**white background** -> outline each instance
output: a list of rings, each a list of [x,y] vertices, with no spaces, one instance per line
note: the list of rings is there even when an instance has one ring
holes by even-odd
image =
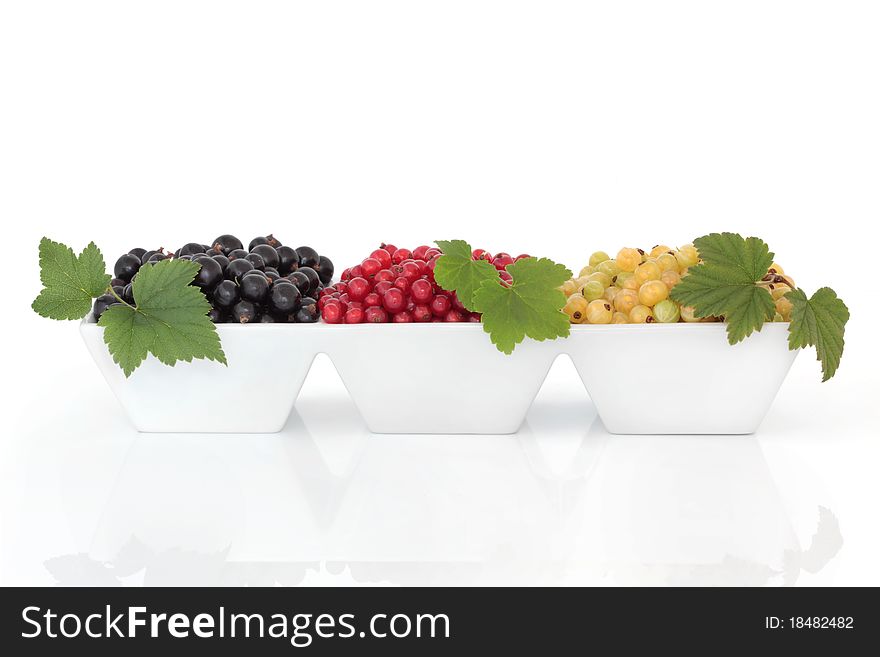
[[[875,2],[308,2],[7,2],[0,3],[0,219],[4,230],[3,425],[0,447],[0,583],[11,584],[98,583],[583,583],[880,584],[876,286],[880,164],[880,10]],[[382,240],[406,246],[460,236],[488,249],[546,255],[579,269],[593,250],[683,242],[718,229],[765,238],[785,268],[807,291],[830,284],[852,311],[843,366],[825,385],[810,354],[799,357],[760,431],[753,437],[617,437],[606,434],[568,360],[558,361],[519,435],[502,437],[370,436],[327,360],[317,360],[287,428],[276,436],[154,436],[133,432],[86,352],[74,325],[43,320],[28,309],[39,289],[36,247],[43,234],[78,248],[95,239],[110,261],[131,247],[170,247],[232,231],[244,239],[271,231],[287,243],[312,245],[344,267],[361,259]],[[698,377],[699,363],[654,363],[655,367],[690,367]]]

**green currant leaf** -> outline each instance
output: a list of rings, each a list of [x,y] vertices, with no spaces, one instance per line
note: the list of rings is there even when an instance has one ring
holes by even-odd
[[[845,327],[850,315],[848,308],[832,289],[823,286],[808,299],[801,289],[793,289],[784,296],[792,302],[792,308],[789,332],[789,347],[793,349],[816,346],[817,358],[821,363],[823,374],[823,382],[833,377],[839,366],[844,348],[844,337]]]
[[[735,344],[760,329],[765,321],[772,320],[775,313],[775,307],[770,291],[755,284],[764,277],[773,261],[773,254],[762,240],[752,237],[745,239],[734,233],[715,233],[696,239],[694,243],[703,262],[688,269],[687,275],[671,290],[670,297],[684,305],[694,307],[696,317],[724,316],[730,344]]]
[[[215,326],[207,316],[211,306],[199,288],[190,285],[200,266],[196,263],[184,260],[164,260],[152,265],[146,265],[140,269],[132,284],[135,306],[120,304],[111,306],[100,316],[99,325],[104,327],[104,339],[116,363],[120,365],[127,378],[150,353],[168,366],[180,361],[190,362],[194,359],[207,359],[227,364]]]
[[[530,257],[518,261],[506,267],[512,278],[510,286],[505,285],[498,279],[483,281],[475,293],[473,299],[475,310],[481,313],[483,327],[499,350],[509,355],[526,336],[539,341],[569,336],[570,320],[561,310],[566,301],[565,295],[558,289],[572,274],[567,268],[548,259]]]
[[[437,259],[434,271],[435,281],[445,290],[454,291],[463,305],[471,312],[475,311],[473,299],[476,291],[484,281],[500,281],[499,272],[488,260],[473,260],[471,247],[465,240],[457,240],[445,241],[437,240],[437,244],[444,254]]]
[[[101,252],[93,242],[89,243],[78,257],[70,247],[44,237],[39,244],[40,277],[44,288],[32,304],[33,310],[42,316],[60,320],[80,319],[90,311],[93,299],[105,293],[110,281]]]

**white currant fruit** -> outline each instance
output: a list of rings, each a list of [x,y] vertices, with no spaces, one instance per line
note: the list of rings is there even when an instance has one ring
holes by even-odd
[[[780,298],[785,296],[791,289],[788,285],[779,283],[781,284],[773,284],[773,285],[770,291],[774,301]]]
[[[663,253],[655,259],[662,272],[663,271],[675,271],[677,274],[680,268],[678,261],[675,256],[670,253]]]
[[[638,292],[639,302],[644,305],[652,307],[661,301],[665,300],[668,297],[669,291],[664,283],[658,280],[651,280],[641,285]]]
[[[595,271],[607,274],[609,277],[613,277],[620,273],[620,269],[615,260],[607,260],[595,266]]]
[[[564,312],[569,316],[571,323],[582,323],[585,319],[588,303],[582,295],[578,294],[573,294],[568,299],[563,309]]]
[[[642,261],[642,254],[638,249],[630,248],[623,248],[617,253],[616,262],[621,271],[630,272],[634,272],[636,268]]]
[[[589,281],[597,281],[601,283],[603,287],[603,289],[611,285],[611,276],[600,271],[596,271],[587,277]]]
[[[588,303],[586,314],[587,322],[591,324],[606,324],[611,323],[613,313],[611,303],[603,299],[598,299]]]
[[[632,308],[629,314],[629,319],[631,323],[646,323],[650,320],[653,321],[653,315],[650,307],[639,304]]]
[[[619,272],[612,280],[613,284],[618,287],[623,288],[626,281],[632,278],[635,275],[631,272]]]
[[[667,270],[662,272],[660,279],[667,287],[667,289],[671,291],[674,286],[681,280],[681,277],[677,271],[673,270]]]
[[[668,246],[662,244],[653,247],[649,253],[649,256],[653,258],[657,258],[663,254],[669,255],[669,252],[673,250]]]
[[[654,316],[657,321],[663,323],[675,323],[679,321],[680,315],[680,310],[678,304],[672,300],[666,299],[656,304],[653,309]]]
[[[694,323],[703,321],[702,319],[695,316],[695,308],[688,306],[680,306],[680,315],[681,319],[685,322]]]
[[[637,266],[633,276],[640,285],[652,280],[659,280],[661,275],[661,269],[657,263],[649,260]]]
[[[615,296],[613,302],[616,310],[628,315],[635,306],[639,304],[638,294],[634,291],[629,289],[621,289]]]
[[[789,321],[793,305],[786,297],[781,297],[775,301],[776,312],[777,312],[783,317],[784,321]]]
[[[623,283],[623,284],[619,286],[623,289],[627,289],[632,290],[637,292],[640,286],[639,282],[637,280],[634,275],[630,275]]]
[[[688,244],[681,247],[675,252],[675,256],[677,259],[681,268],[692,266],[697,264],[699,260],[699,255],[696,247],[692,244]]]
[[[590,280],[581,289],[581,293],[588,303],[589,302],[602,297],[605,289],[600,281]]]
[[[598,251],[593,253],[590,257],[588,262],[590,266],[594,267],[600,263],[609,260],[610,256],[606,253],[602,251]]]

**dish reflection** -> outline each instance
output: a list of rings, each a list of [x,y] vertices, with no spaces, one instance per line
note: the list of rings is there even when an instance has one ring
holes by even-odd
[[[758,441],[748,437],[608,436],[588,402],[537,403],[520,433],[510,436],[410,436],[369,434],[347,397],[323,397],[298,406],[282,433],[274,436],[140,435],[135,438],[95,530],[89,551],[50,558],[44,564],[58,584],[145,585],[394,585],[679,584],[795,584],[802,571],[819,572],[837,553],[844,542],[832,510],[819,506],[812,544],[800,546]]]
[[[610,441],[598,486],[596,515],[601,528],[601,556],[615,584],[736,585],[795,584],[802,568],[816,573],[836,555],[843,543],[838,523],[830,509],[817,507],[816,528],[810,546],[801,547],[758,441],[754,437],[694,436],[618,436]],[[592,535],[575,540],[593,543]]]

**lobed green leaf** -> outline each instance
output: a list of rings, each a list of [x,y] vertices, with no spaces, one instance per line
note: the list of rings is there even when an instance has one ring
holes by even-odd
[[[454,291],[463,305],[470,311],[474,311],[474,295],[477,289],[486,281],[500,281],[499,273],[492,263],[485,260],[472,260],[472,247],[465,240],[454,240],[448,241],[436,240],[437,244],[443,253],[437,260],[434,271],[435,280],[443,289]]]
[[[694,308],[696,317],[724,316],[727,327],[728,340],[730,344],[736,344],[761,328],[764,322],[772,320],[775,312],[774,302],[769,291],[755,284],[763,278],[772,263],[774,255],[763,241],[754,237],[744,238],[734,233],[715,233],[695,239],[694,243],[703,262],[690,268],[687,274],[670,292],[671,299]]]
[[[792,302],[792,310],[789,331],[789,348],[794,349],[816,346],[817,358],[821,363],[823,375],[823,382],[832,378],[838,369],[844,348],[845,327],[850,315],[848,308],[832,289],[825,287],[818,290],[809,300],[801,289],[793,289],[784,296]]]
[[[714,233],[698,238],[694,242],[702,260],[727,273],[727,276],[740,282],[757,282],[766,274],[773,261],[774,255],[769,249],[768,245],[758,238],[754,237],[743,239],[739,234],[726,232],[722,233]]]
[[[508,265],[507,269],[513,280],[509,287],[501,284],[500,280],[488,280],[483,282],[474,294],[474,308],[481,313],[483,328],[500,351],[509,354],[527,337],[540,341],[568,336],[570,331],[570,320],[561,310],[565,303],[565,296],[558,288],[572,276],[567,268],[548,259],[529,257]]]
[[[93,299],[103,294],[107,289],[110,279],[101,252],[93,242],[89,243],[78,257],[71,248],[43,237],[39,246],[40,278],[44,288],[32,304],[33,310],[42,316],[61,320],[80,319],[90,311]]]
[[[190,285],[199,268],[198,263],[182,260],[164,260],[140,270],[132,285],[135,307],[116,305],[106,309],[98,324],[105,328],[104,339],[116,363],[121,366],[127,378],[150,353],[168,366],[180,361],[190,362],[194,359],[207,359],[227,364],[216,328],[207,315],[211,307],[201,290]]]

